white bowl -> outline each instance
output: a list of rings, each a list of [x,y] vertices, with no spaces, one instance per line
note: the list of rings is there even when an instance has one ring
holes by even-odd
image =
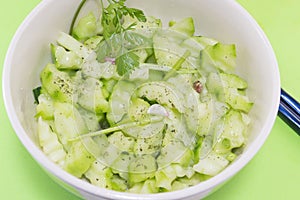
[[[255,21],[239,4],[232,0],[189,0],[185,1],[179,0],[151,0],[146,1],[134,0],[128,0],[129,5],[143,9],[147,15],[153,15],[162,17],[164,22],[189,16],[193,16],[199,34],[211,37],[225,43],[235,43],[237,47],[238,74],[245,78],[249,84],[249,96],[255,103],[250,115],[253,119],[249,140],[244,152],[234,162],[218,175],[195,186],[182,190],[172,192],[149,195],[143,195],[122,193],[96,187],[67,173],[50,161],[40,149],[36,137],[36,123],[34,117],[35,108],[32,89],[39,85],[39,73],[42,68],[50,59],[49,44],[56,40],[60,31],[67,31],[74,13],[81,0],[43,0],[31,13],[19,28],[12,41],[6,57],[3,75],[3,94],[6,109],[12,125],[19,138],[25,147],[38,163],[44,168],[47,173],[61,185],[77,195],[87,199],[198,199],[205,197],[234,175],[249,162],[261,147],[268,136],[275,120],[279,104],[280,90],[279,72],[275,56],[270,43],[261,29]]]

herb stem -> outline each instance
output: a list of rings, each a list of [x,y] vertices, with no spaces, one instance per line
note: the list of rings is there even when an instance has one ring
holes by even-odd
[[[69,141],[74,141],[88,137],[92,137],[104,134],[108,134],[113,132],[123,130],[121,129],[126,129],[138,126],[145,125],[155,122],[158,122],[162,120],[164,118],[160,116],[159,117],[155,116],[157,117],[153,117],[148,120],[146,120],[135,122],[131,122],[118,125],[113,127],[109,127],[109,128],[93,132],[92,132],[78,136],[74,138],[69,139]]]
[[[87,0],[82,0],[77,9],[72,20],[69,31],[69,33],[71,36],[74,28],[74,26],[80,12],[82,9],[82,8],[85,4]]]
[[[191,55],[191,53],[188,49],[187,51],[185,51],[184,55],[179,59],[178,60],[174,65],[170,71],[164,76],[164,80],[166,80],[173,76],[182,66],[182,65],[187,58]]]

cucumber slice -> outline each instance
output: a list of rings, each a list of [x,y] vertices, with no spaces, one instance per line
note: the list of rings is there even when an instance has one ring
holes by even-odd
[[[109,61],[103,63],[99,63],[99,62],[94,60],[89,62],[83,63],[82,67],[82,71],[83,75],[97,79],[103,79],[101,78],[108,79],[113,79],[118,80],[120,77],[117,72],[116,69],[116,65]]]
[[[172,164],[156,172],[155,176],[156,182],[156,187],[165,189],[167,191],[172,191],[173,187],[173,184],[175,180],[179,180],[183,177],[187,177],[191,178],[194,174],[194,172],[192,168],[184,168],[179,164]]]
[[[103,86],[105,89],[105,90],[109,92],[109,97],[112,92],[114,87],[117,83],[117,80],[113,79],[103,79],[102,82],[103,82]]]
[[[133,193],[145,194],[158,193],[160,190],[160,188],[156,187],[156,183],[155,179],[152,178],[152,179],[145,180],[144,182],[134,184],[128,191],[128,192]]]
[[[131,97],[136,87],[134,83],[123,80],[120,80],[115,86],[109,100],[109,109],[107,115],[107,119],[110,124],[113,125],[121,121],[127,114]]]
[[[52,53],[55,61],[56,67],[59,69],[65,69],[76,70],[81,69],[81,66],[83,62],[82,58],[80,58],[77,54],[72,51],[68,51],[64,48],[60,46],[57,46],[53,44],[51,44]]]
[[[103,163],[104,165],[108,166],[112,166],[112,165],[118,158],[122,152],[123,151],[120,151],[119,147],[117,147],[114,145],[109,143],[99,154],[97,157],[97,159]]]
[[[184,146],[182,142],[177,140],[171,140],[167,145],[162,148],[161,147],[161,151],[157,159],[158,168],[161,169],[171,164],[172,163],[179,163],[185,166],[189,165],[191,160],[193,156],[191,155],[193,155],[188,148]]]
[[[129,168],[129,179],[128,179],[131,186],[136,183],[138,183],[154,177],[157,169],[157,165],[156,160],[152,155],[146,154],[144,155],[138,156],[130,163]]]
[[[247,82],[243,79],[237,75],[236,74],[220,73],[220,77],[224,86],[225,87],[241,89],[242,90],[247,88],[248,86]]]
[[[104,84],[100,81],[94,78],[86,78],[80,86],[78,93],[78,103],[84,108],[88,110],[97,114],[107,112],[108,110],[108,102],[105,97],[104,95],[105,95],[102,88]]]
[[[210,73],[209,73],[207,78],[206,85],[207,88],[210,93],[214,96],[220,101],[223,102],[224,100],[225,91],[224,91],[225,86],[219,74],[219,73],[212,72]]]
[[[42,71],[40,76],[42,84],[42,87],[54,100],[64,102],[68,102],[70,103],[74,101],[76,102],[76,95],[74,95],[76,90],[75,88],[75,84],[72,80],[68,73],[61,71],[60,71],[52,64],[48,64]]]
[[[145,181],[140,191],[140,193],[144,194],[155,193],[159,192],[159,188],[155,186],[157,185],[155,183],[157,182],[153,179],[149,179]]]
[[[116,160],[112,163],[111,168],[114,174],[119,174],[119,176],[126,180],[128,180],[128,168],[131,162],[135,159],[135,155],[129,152],[123,151]]]
[[[95,160],[94,156],[87,150],[86,146],[94,146],[94,145],[90,143],[94,142],[89,138],[85,138],[84,140],[76,141],[72,143],[70,148],[69,148],[63,168],[68,172],[72,174],[77,177],[82,177],[82,176],[90,167]]]
[[[202,174],[196,173],[191,177],[184,177],[174,181],[172,184],[172,190],[170,191],[174,191],[177,190],[182,189],[193,186],[201,182],[206,180],[208,176]]]
[[[217,144],[218,144],[216,147],[217,149],[219,144],[220,145],[227,147],[228,145],[230,149],[240,147],[245,143],[245,134],[247,129],[247,125],[244,123],[243,118],[240,112],[234,110],[230,110],[226,116],[225,115],[223,130],[220,135],[220,138],[217,139]],[[225,143],[224,145],[224,141],[225,139]]]
[[[41,146],[44,152],[49,158],[51,160],[61,166],[63,166],[65,161],[66,153],[63,147],[63,146],[59,141],[56,134],[52,129],[50,124],[46,121],[39,117],[38,120],[38,133],[39,143]]]
[[[181,46],[180,43],[187,38],[183,35],[178,33],[167,30],[162,30],[156,32],[153,37],[153,45],[155,57],[158,65],[171,67],[175,65],[178,60],[183,56],[186,51],[186,49]]]
[[[214,45],[217,43],[218,43],[218,41],[212,38],[207,37],[203,36],[192,36],[193,39],[197,41],[197,43],[202,44],[200,45],[204,48],[209,45],[213,46]]]
[[[206,71],[210,71],[216,67],[217,68],[225,72],[229,73],[234,71],[236,67],[236,49],[234,44],[228,44],[216,43],[216,44],[212,46],[208,46],[202,51],[201,52],[201,65],[202,69]]]
[[[200,112],[202,112],[199,105],[200,105],[200,98],[199,93],[196,92],[193,88],[193,82],[190,81],[191,78],[189,77],[178,74],[178,75],[172,77],[167,80],[167,81],[175,86],[183,94],[184,98],[184,104],[183,104],[185,111],[183,114],[184,118],[178,123],[182,123],[181,124],[186,122],[188,129],[194,133],[198,133],[199,135],[200,128],[199,130],[200,124],[200,119],[199,121]],[[191,138],[192,136],[188,134],[185,135],[189,135]],[[182,83],[180,84],[177,83]]]
[[[173,181],[177,178],[176,173],[176,172],[172,166],[170,165],[160,170],[155,173],[156,187],[160,188],[164,188],[168,190],[171,190],[172,186],[171,185]]]
[[[76,54],[81,58],[86,61],[95,60],[96,58],[96,53],[89,49],[80,42],[78,41],[73,37],[63,32],[61,32],[60,35],[57,40],[58,44],[70,51],[72,51]]]
[[[147,119],[149,119],[149,116],[147,112],[150,106],[150,104],[146,101],[140,98],[131,98],[131,100],[129,106],[128,114],[129,118],[133,121],[139,121]]]
[[[76,137],[81,134],[87,133],[88,129],[83,119],[78,111],[72,104],[55,102],[54,107],[54,123],[57,134],[60,141],[63,145],[66,150],[70,150],[69,149],[72,144],[70,140]]]
[[[89,12],[88,14],[80,19],[77,25],[77,26],[74,27],[72,34],[74,37],[80,40],[84,40],[91,37],[95,36],[97,33],[97,20],[93,12]]]
[[[229,163],[229,161],[225,158],[223,156],[219,155],[212,151],[204,158],[200,159],[198,163],[193,166],[193,168],[196,172],[207,175],[212,176],[214,176],[221,172]]]
[[[170,108],[174,108],[178,110],[180,113],[184,113],[184,108],[182,102],[184,102],[184,98],[181,92],[179,92],[177,88],[170,84],[166,82],[161,81],[157,81],[155,82],[151,82],[142,84],[138,89],[137,91],[137,95],[141,98],[145,98],[150,101],[155,101],[162,105],[165,105]]]
[[[101,128],[99,123],[104,117],[104,115],[103,114],[97,115],[94,113],[80,107],[78,107],[78,110],[86,125],[86,128],[87,126],[89,132],[93,132],[99,130]]]
[[[110,135],[108,138],[109,143],[115,146],[119,151],[126,152],[132,152],[133,150],[134,142],[135,144],[134,138],[125,136],[121,131],[117,131]]]
[[[133,31],[143,35],[149,38],[151,38],[156,30],[159,28],[163,27],[162,26],[161,20],[152,16],[146,16],[146,21],[144,22],[142,22],[128,15],[127,15],[123,17],[123,24],[122,24],[125,29],[128,28],[134,24],[134,28]]]
[[[98,36],[94,36],[87,39],[84,43],[84,45],[88,47],[90,49],[94,51],[97,51],[100,43],[103,39],[103,36],[96,35]]]
[[[151,81],[162,80],[163,78],[163,72],[166,72],[170,70],[171,68],[167,66],[154,64],[146,63],[142,63],[139,67],[134,70],[129,76],[129,79],[132,80],[141,80],[146,81],[153,80]]]
[[[111,185],[111,179],[113,175],[113,174],[110,168],[107,167],[100,162],[96,160],[97,161],[94,161],[89,169],[85,172],[85,176],[92,184],[102,188],[108,188],[108,189],[112,188]]]
[[[166,129],[162,145],[165,146],[170,142],[175,139],[180,141],[186,146],[193,145],[193,143],[195,139],[195,133],[192,132],[188,130],[184,116],[184,114],[181,114],[177,111],[173,109],[171,111],[171,109],[167,111],[169,114],[167,118],[165,120],[166,125]]]
[[[44,94],[40,94],[38,98],[39,102],[39,103],[36,108],[36,117],[41,117],[45,120],[53,120],[54,116],[54,103],[53,101],[48,95]]]
[[[169,24],[170,30],[177,31],[186,35],[190,37],[193,35],[194,35],[195,29],[194,25],[194,21],[192,17],[187,17],[177,22],[175,21],[170,21]]]
[[[128,184],[126,180],[117,175],[113,175],[111,178],[111,188],[114,190],[124,192],[128,189]]]
[[[140,155],[145,154],[157,154],[159,151],[161,147],[164,134],[163,132],[165,126],[163,122],[155,122],[157,123],[152,123],[148,125],[144,126],[137,137],[136,142],[134,146],[134,151],[135,153]]]
[[[227,88],[225,91],[225,102],[227,103],[233,108],[237,110],[244,111],[242,112],[248,113],[251,109],[254,103],[250,101],[248,97],[240,94],[237,89],[233,88]]]

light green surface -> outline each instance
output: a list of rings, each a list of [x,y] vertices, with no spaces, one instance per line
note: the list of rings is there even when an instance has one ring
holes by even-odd
[[[263,147],[250,163],[239,173],[225,185],[215,193],[208,197],[207,200],[265,200],[269,199],[276,200],[286,199],[291,200],[300,198],[300,138],[278,118],[272,131],[268,139]],[[0,156],[1,160],[0,167],[0,199],[19,200],[76,200],[77,198],[63,189],[51,180],[29,155],[17,138],[8,120],[3,103],[2,94],[0,100]],[[300,0],[239,0],[239,2],[249,11],[262,27],[268,36],[277,56],[281,74],[282,87],[296,98],[300,100],[300,53],[299,49],[300,45]],[[0,63],[3,63],[9,43],[12,38],[14,33],[27,14],[38,4],[39,0],[11,0],[2,2],[0,9]],[[2,64],[0,72],[2,78]]]

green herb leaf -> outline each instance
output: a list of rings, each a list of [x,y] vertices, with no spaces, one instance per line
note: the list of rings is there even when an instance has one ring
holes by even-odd
[[[143,12],[144,11],[134,8],[128,8],[125,4],[126,0],[107,0],[109,4],[105,9],[103,4],[103,0],[101,0],[102,6],[102,14],[101,23],[103,27],[103,33],[104,41],[100,43],[99,50],[97,53],[97,61],[103,62],[107,57],[116,58],[115,62],[117,67],[117,71],[119,75],[123,75],[131,72],[135,68],[139,66],[139,57],[132,51],[137,47],[141,48],[141,45],[147,45],[143,48],[153,48],[149,41],[144,37],[134,33],[126,32],[130,30],[134,29],[135,23],[132,24],[128,27],[124,28],[122,25],[122,18],[127,15],[140,21],[144,22],[146,21],[146,17]]]
[[[116,62],[117,70],[118,74],[121,76],[126,75],[124,74],[129,73],[134,69],[139,66],[139,56],[138,56],[133,52],[128,52],[118,57],[115,62]]]
[[[116,34],[112,35],[112,37],[106,40],[103,40],[99,45],[99,47],[97,53],[97,60],[100,62],[104,62],[106,57],[116,58],[125,53],[129,51],[132,51],[140,49],[152,49],[153,45],[151,39],[147,38],[140,34],[130,31],[126,31],[120,34]]]
[[[109,4],[105,9],[103,6],[103,0],[101,0],[102,6],[102,14],[101,23],[103,27],[103,35],[105,39],[106,39],[110,38],[113,34],[117,34],[122,32],[126,29],[122,26],[122,17],[128,15],[139,20],[140,21],[145,22],[146,18],[142,10],[141,10],[134,8],[128,8],[125,4],[125,0],[108,0]],[[132,26],[129,27],[132,28]]]

